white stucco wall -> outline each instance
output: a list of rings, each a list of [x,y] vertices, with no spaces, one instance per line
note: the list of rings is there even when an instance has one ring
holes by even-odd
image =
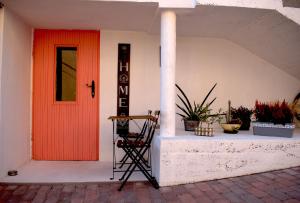
[[[225,0],[227,1],[221,0],[197,0],[198,4],[202,5],[206,5],[227,6],[240,7],[253,8],[268,9],[272,9],[276,10],[281,13],[288,18],[299,24],[300,24],[300,8],[283,7],[282,0]]]
[[[181,136],[176,136],[175,138],[157,137],[154,142],[154,172],[160,186],[183,184],[208,180],[219,179],[281,169],[298,166],[300,165],[300,134],[295,132],[294,138],[287,138],[260,136],[255,136],[250,133],[246,134],[233,135],[216,133],[215,137],[204,137],[191,135]],[[156,153],[159,149],[160,154]]]
[[[2,56],[3,38],[3,30],[4,14],[4,10],[2,9],[0,9],[0,178],[4,173],[4,166],[3,168],[4,162],[3,164],[4,158],[3,148],[4,146],[3,142],[2,129],[2,104],[1,106],[2,100],[1,82],[2,80]]]
[[[212,95],[218,98],[213,106],[216,110],[221,107],[226,109],[228,98],[232,101],[233,106],[244,105],[252,108],[256,99],[263,101],[269,101],[285,99],[291,101],[300,90],[300,81],[289,75],[240,46],[229,41],[221,39],[205,38],[180,38],[177,39],[177,57],[176,80],[192,100],[201,101],[215,82],[219,84]],[[112,160],[112,128],[111,121],[107,120],[108,116],[116,114],[117,96],[117,51],[118,43],[131,43],[130,104],[130,114],[140,114],[144,113],[149,109],[159,109],[159,74],[160,70],[159,63],[159,36],[144,34],[146,33],[109,31],[104,30],[101,32],[100,65],[100,89],[101,93],[100,102],[100,160],[108,161]],[[183,128],[183,124],[178,116],[177,119],[177,128]]]
[[[2,56],[1,90],[1,131],[0,135],[1,139],[1,153],[0,160],[1,176],[5,175],[9,169],[16,169],[30,159],[30,88],[30,77],[31,65],[32,29],[27,25],[18,17],[5,8],[4,13]]]

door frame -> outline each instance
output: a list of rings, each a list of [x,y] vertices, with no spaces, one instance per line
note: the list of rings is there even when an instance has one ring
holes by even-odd
[[[34,98],[36,84],[35,83],[35,76],[34,72],[35,70],[34,66],[35,48],[35,30],[49,31],[60,32],[58,31],[75,32],[96,32],[98,36],[97,37],[97,54],[96,67],[97,65],[96,74],[96,80],[98,81],[95,85],[96,93],[95,97],[96,101],[96,154],[96,160],[89,160],[92,161],[100,161],[100,91],[100,58],[101,30],[85,30],[53,29],[44,29],[34,28],[32,34],[32,47],[31,54],[32,52],[31,65],[31,102],[30,119],[31,123],[30,144],[30,160],[34,160],[33,150],[34,144],[33,145],[34,139],[34,135],[33,131],[34,127],[34,107],[35,103],[33,98]],[[70,102],[66,101],[64,102],[59,102],[55,101],[55,97],[53,97],[52,105],[62,105],[66,104],[71,105],[69,104],[78,105],[78,81],[76,81],[76,102]],[[79,48],[79,44],[67,44],[61,43],[63,44],[54,44],[54,53],[57,46],[73,46]],[[53,75],[55,79],[56,69],[56,64],[53,64]],[[77,64],[80,59],[78,51],[77,53]],[[56,54],[54,54],[56,61]],[[54,88],[52,91],[55,92]],[[55,80],[52,81],[55,83]],[[82,160],[77,160],[80,161]]]

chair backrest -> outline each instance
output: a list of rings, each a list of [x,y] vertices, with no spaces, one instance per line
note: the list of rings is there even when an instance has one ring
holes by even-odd
[[[158,117],[156,117],[154,116],[151,120],[150,118],[150,122],[148,130],[148,135],[145,141],[146,145],[149,146],[150,146],[153,139],[156,128],[158,121]],[[158,115],[159,117],[159,112]]]
[[[149,125],[150,120],[149,122],[148,118],[144,123],[142,129],[140,133],[140,136],[144,136],[145,133]],[[152,114],[152,110],[148,110],[148,115],[151,115]]]

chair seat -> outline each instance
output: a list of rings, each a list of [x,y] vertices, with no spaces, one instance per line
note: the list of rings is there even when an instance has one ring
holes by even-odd
[[[140,134],[135,132],[129,132],[127,136],[129,138],[136,138],[140,136]]]
[[[145,146],[145,142],[140,140],[139,141],[129,140],[128,141],[122,140],[118,140],[117,145],[118,148],[131,147],[135,147],[137,148]]]

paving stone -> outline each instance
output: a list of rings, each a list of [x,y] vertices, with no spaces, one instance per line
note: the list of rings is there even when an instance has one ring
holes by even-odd
[[[213,200],[212,200],[205,196],[200,196],[202,197],[197,197],[196,200],[197,202],[206,203],[213,203]]]
[[[29,186],[29,188],[23,196],[22,199],[24,201],[32,201],[36,195],[39,188],[30,188]]]
[[[277,179],[276,180],[275,185],[276,183],[279,184],[286,186],[292,186],[298,184],[294,182],[283,178],[279,178]]]
[[[177,199],[177,195],[175,194],[171,191],[170,192],[166,192],[162,194],[163,198],[167,201],[176,201]]]
[[[47,194],[47,193],[51,188],[51,186],[41,186],[33,200],[33,203],[37,203],[44,202],[46,198]]]
[[[226,199],[227,199],[231,202],[234,203],[238,203],[242,202],[242,200],[239,195],[236,194],[232,192],[228,192],[228,193],[223,194]]]
[[[255,196],[259,198],[265,197],[268,196],[268,193],[265,192],[257,189],[255,188],[249,188],[248,191],[249,192]]]
[[[160,187],[159,190],[163,193],[169,192],[173,189],[170,187]]]
[[[223,193],[231,191],[228,189],[229,188],[220,184],[216,184],[218,185],[212,185],[211,187],[216,191],[219,193]]]
[[[192,195],[188,194],[182,194],[178,196],[178,197],[181,202],[188,203],[196,203],[197,202],[193,197]]]
[[[241,196],[241,199],[248,203],[263,203],[263,201],[253,195],[248,193],[249,194],[245,194]]]
[[[83,185],[75,185],[75,191],[72,193],[71,198],[71,202],[75,203],[79,203],[84,202],[85,196],[85,188],[87,188]]]
[[[188,184],[184,185],[185,188],[188,189],[196,188],[195,184]]]
[[[266,203],[281,203],[281,201],[275,198],[269,196],[267,197],[262,198],[262,201]]]
[[[277,176],[275,174],[271,173],[262,173],[261,175],[271,179],[275,179]]]
[[[290,191],[286,193],[289,197],[296,198],[294,199],[300,200],[300,193],[297,191]]]
[[[209,191],[213,189],[209,186],[210,185],[205,182],[200,182],[195,184],[201,191]]]
[[[3,201],[5,202],[7,200],[11,197],[12,191],[10,190],[3,190],[0,194],[0,199],[1,201],[0,202]]]
[[[205,196],[205,193],[198,188],[191,188],[190,190],[189,188],[189,193],[195,197],[198,197]]]
[[[295,177],[289,174],[285,173],[282,173],[278,174],[278,176],[288,180],[293,180]]]
[[[179,185],[177,186],[173,186],[172,188],[172,192],[175,194],[180,194],[188,192],[187,191],[187,190],[183,185]]]
[[[234,193],[238,195],[246,194],[247,192],[247,191],[241,188],[237,185],[233,185],[235,186],[230,187],[230,190]]]
[[[22,185],[23,186],[19,186],[13,193],[13,195],[21,195],[25,194],[26,190],[27,192],[28,186]]]
[[[67,184],[66,186],[65,184],[62,190],[62,192],[68,193],[72,193],[75,189],[75,185],[73,184]]]
[[[246,189],[252,186],[248,183],[244,181],[240,180],[235,182],[239,187],[240,187],[244,189]]]
[[[146,188],[139,188],[135,190],[134,193],[135,195],[136,193],[136,197],[138,201],[139,202],[143,202],[148,203],[152,202],[150,200],[151,198],[149,190]]]
[[[100,194],[99,190],[98,189],[98,185],[96,184],[90,184],[88,185],[87,185],[85,193],[85,201],[88,202],[93,202],[97,200],[99,198]]]
[[[226,199],[218,199],[213,201],[215,203],[230,203],[230,201]]]
[[[284,201],[284,203],[299,203],[300,201],[295,199],[291,199]]]
[[[120,182],[98,183],[72,184],[45,184],[41,185],[37,184],[0,184],[0,203],[21,202],[25,203],[30,202],[39,202],[81,203],[86,202],[90,203],[105,202],[134,202],[138,203],[163,202],[173,202],[188,203],[197,202],[218,203],[239,202],[252,203],[269,202],[278,203],[276,202],[300,203],[300,167],[240,177],[230,178],[219,180],[201,182],[190,184],[167,187],[162,187],[158,190],[153,188],[148,182],[128,182],[120,193],[118,190]]]
[[[16,185],[10,185],[6,187],[5,190],[16,190],[18,186]]]
[[[293,176],[298,174],[298,172],[296,170],[292,169],[286,169],[282,170],[286,173],[287,173]]]
[[[267,184],[264,183],[259,181],[254,181],[256,182],[251,183],[251,185],[259,189],[263,189],[267,187]]]
[[[275,198],[276,198],[283,201],[284,200],[285,200],[289,199],[288,195],[287,195],[284,193],[280,191],[276,190],[272,190],[268,193]]]
[[[153,199],[161,199],[162,197],[161,193],[159,192],[161,191],[152,187],[149,187],[148,191],[149,190],[150,197]]]
[[[225,186],[229,187],[234,185],[234,184],[231,180],[227,179],[222,179],[217,181],[219,182],[219,183]]]
[[[58,202],[60,195],[61,191],[63,187],[62,185],[54,185],[51,189],[47,194],[47,199],[46,197],[45,203],[53,203]]]

